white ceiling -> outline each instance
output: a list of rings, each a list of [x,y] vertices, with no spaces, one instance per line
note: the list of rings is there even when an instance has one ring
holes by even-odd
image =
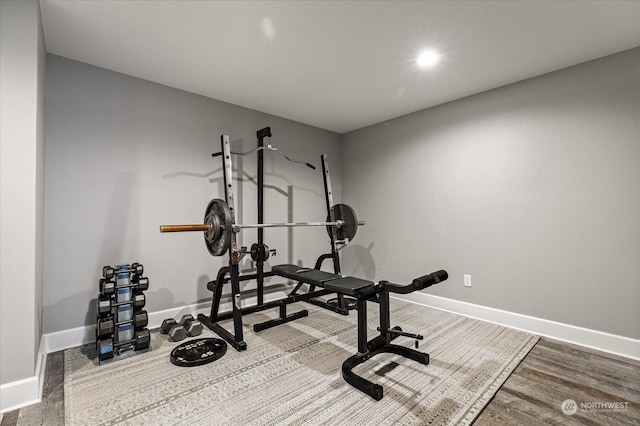
[[[627,49],[640,45],[640,1],[305,1],[83,1],[41,0],[46,46],[48,52],[267,113],[341,133]],[[415,65],[415,54],[425,47],[437,48],[443,56],[439,66],[423,71]]]

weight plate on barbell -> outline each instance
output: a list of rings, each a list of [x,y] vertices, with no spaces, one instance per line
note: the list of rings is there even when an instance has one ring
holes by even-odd
[[[354,238],[357,232],[358,225],[357,224],[357,218],[354,210],[349,206],[345,204],[337,204],[332,207],[335,222],[342,221],[343,223],[341,227],[336,227],[336,236],[338,240],[348,239],[350,242]],[[331,234],[331,227],[327,225],[327,230],[330,236]],[[326,221],[331,222],[330,215]]]
[[[208,205],[205,211],[204,223],[210,225],[210,229],[204,232],[204,236],[205,244],[210,254],[214,256],[223,256],[229,248],[231,243],[232,221],[231,213],[225,201],[220,199],[212,199]]]

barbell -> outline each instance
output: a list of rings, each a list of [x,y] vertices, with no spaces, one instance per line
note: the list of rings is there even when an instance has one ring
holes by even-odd
[[[223,256],[231,245],[231,237],[233,232],[238,233],[241,229],[250,228],[291,227],[314,226],[325,226],[330,234],[333,226],[336,230],[336,236],[338,240],[351,240],[355,237],[358,226],[366,225],[364,221],[358,221],[354,211],[351,207],[345,204],[337,204],[332,207],[334,221],[330,221],[330,217],[325,222],[293,222],[250,224],[235,224],[229,208],[226,202],[220,199],[212,199],[205,210],[204,223],[198,224],[160,225],[160,233],[173,232],[204,232],[205,245],[212,256]]]

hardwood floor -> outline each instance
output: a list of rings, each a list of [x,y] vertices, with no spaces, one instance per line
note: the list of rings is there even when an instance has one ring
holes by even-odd
[[[539,424],[586,425],[640,425],[640,362],[610,354],[545,338],[541,339],[506,381],[474,423],[475,426],[494,425],[535,425]],[[560,406],[568,399],[575,401],[577,410],[574,415],[565,415]]]
[[[29,426],[42,425],[51,426],[64,424],[64,351],[57,352],[48,354],[47,359],[42,399],[40,403],[28,406],[24,408],[6,413],[3,415],[1,426],[25,425]]]
[[[476,420],[473,426],[498,425],[544,425],[551,424],[574,425],[640,425],[640,362],[579,346],[565,343],[546,338],[541,339],[510,376]],[[42,402],[25,408],[3,414],[1,426],[28,425],[64,425],[64,359],[63,352],[48,354]],[[571,415],[564,414],[560,406],[568,399],[575,401],[576,412]]]

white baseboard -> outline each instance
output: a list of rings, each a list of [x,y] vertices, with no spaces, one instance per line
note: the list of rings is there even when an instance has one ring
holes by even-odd
[[[52,333],[44,335],[47,353],[54,352],[95,342],[95,324],[84,326]],[[164,319],[171,318],[178,319],[185,314],[193,314],[196,318],[199,313],[208,315],[211,306],[211,302],[206,302],[183,306],[155,312],[148,313],[148,328],[152,330],[160,327]],[[264,294],[264,301],[270,301],[280,299],[286,297],[286,293],[279,291]],[[248,306],[256,305],[257,301],[255,297],[247,297],[242,300],[242,306]],[[220,304],[219,313],[230,311],[232,307],[229,300]]]
[[[43,393],[43,389],[45,380],[45,376],[47,361],[47,354],[45,342],[45,337],[46,336],[42,335],[40,341],[38,353],[37,357],[37,361],[35,375],[38,381],[38,403],[42,397]]]
[[[33,376],[28,378],[0,385],[0,411],[3,413],[11,411],[39,402],[40,398],[38,394],[39,385],[37,376]]]
[[[0,414],[40,402],[44,383],[47,354],[69,348],[81,346],[95,341],[95,324],[84,326],[42,335],[38,355],[35,376],[1,385],[0,390]],[[196,316],[201,313],[209,315],[210,302],[205,302],[149,313],[148,329],[159,328],[165,318],[179,318],[186,313]],[[265,302],[285,298],[287,294],[278,290],[264,295]],[[243,306],[253,306],[258,302],[255,297],[246,297],[242,302]],[[224,312],[232,310],[230,301],[221,303],[219,311]]]
[[[508,327],[638,360],[640,360],[640,340],[515,313],[445,298],[420,292],[416,292],[394,298]],[[42,394],[47,354],[73,347],[77,347],[95,341],[95,324],[42,335],[35,374],[33,377],[5,384],[0,386],[0,414],[39,402]],[[149,313],[149,329],[159,328],[165,318],[177,318],[189,312],[195,316],[200,313],[209,314],[210,302],[205,302]],[[287,295],[283,292],[265,293],[265,301],[280,299]],[[231,311],[231,302],[220,304],[220,312]],[[256,304],[255,298],[248,298],[242,302],[245,307]]]
[[[640,340],[576,326],[510,312],[432,295],[420,292],[415,292],[398,297],[394,296],[395,299],[408,301],[425,306],[493,323],[547,337],[634,359],[640,361]]]
[[[563,341],[572,343],[634,359],[640,360],[640,340],[543,319],[432,295],[420,292],[414,292],[401,297],[393,296],[395,298],[446,311],[494,323]],[[48,353],[79,346],[95,341],[95,325],[90,325],[44,335],[46,353]],[[159,328],[163,320],[167,318],[177,318],[189,312],[195,316],[200,313],[209,314],[210,302],[205,302],[149,313],[149,329]],[[265,301],[275,300],[286,296],[285,292],[274,292],[265,295]],[[220,305],[220,312],[225,312],[231,310],[231,303],[227,302]],[[250,306],[256,303],[255,298],[247,298],[242,301],[244,306]]]
[[[95,341],[95,324],[83,326],[51,333],[44,335],[47,353],[50,353],[84,345]],[[184,314],[190,313],[194,315],[205,312],[211,303],[201,303],[155,312],[148,313],[148,328],[151,329],[159,328],[163,320],[170,317],[177,318]]]
[[[42,392],[46,367],[47,352],[45,351],[44,336],[42,336],[37,354],[36,367],[34,376],[20,380],[0,385],[0,413],[4,413],[37,403],[41,401]]]

